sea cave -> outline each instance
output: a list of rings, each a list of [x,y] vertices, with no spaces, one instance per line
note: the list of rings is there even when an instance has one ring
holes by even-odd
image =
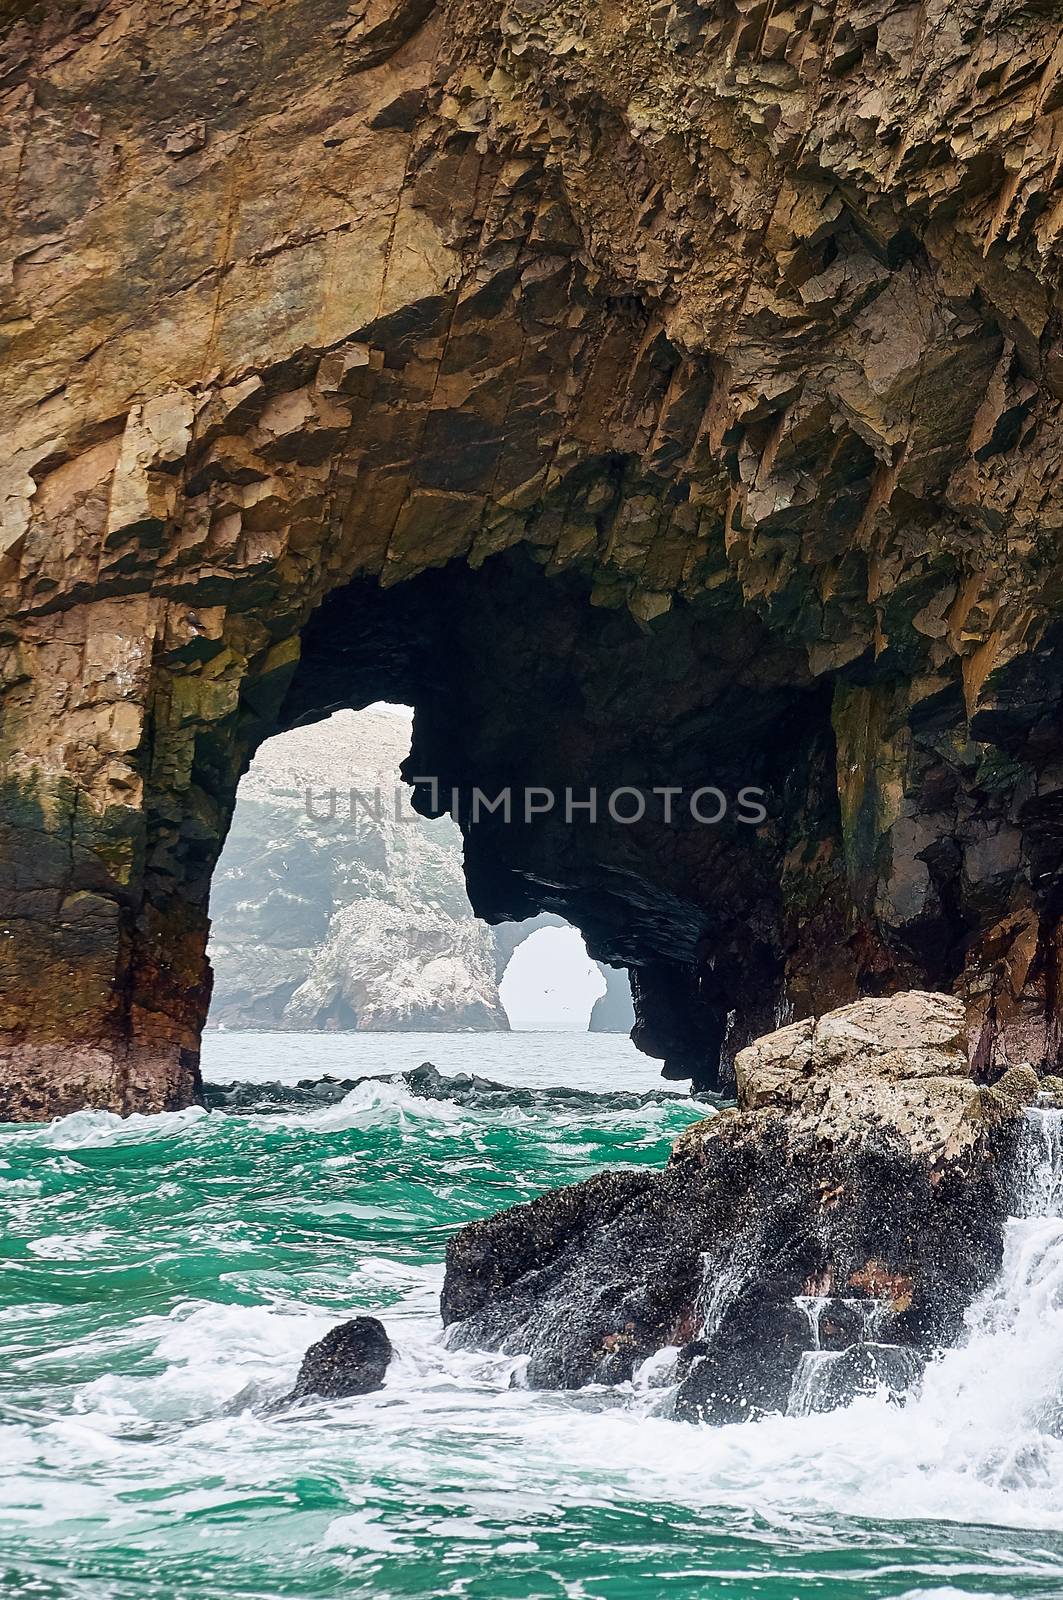
[[[1063,574],[1061,18],[1044,0],[765,4],[762,0],[367,0],[0,0],[0,177],[6,223],[0,323],[0,1173],[12,1338],[0,1402],[16,1468],[0,1481],[0,1564],[22,1596],[326,1595],[524,1597],[758,1594],[760,1581],[912,1597],[949,1562],[984,1594],[1047,1594],[1063,1583]],[[451,852],[442,877],[406,869],[379,832],[358,862],[342,826],[317,850],[289,819],[369,815],[359,717],[407,707],[398,791]],[[598,1022],[517,1039],[499,985],[541,929],[562,929],[604,996]],[[260,776],[286,736],[312,755],[341,724],[358,760],[286,767],[283,817]],[[189,1554],[200,1514],[218,1545],[198,1566]],[[8,1512],[34,1530],[28,1557],[8,1541]]]

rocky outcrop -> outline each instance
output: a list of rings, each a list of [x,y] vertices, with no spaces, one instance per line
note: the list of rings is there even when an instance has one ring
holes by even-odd
[[[534,1386],[565,1387],[625,1381],[648,1356],[672,1346],[676,1414],[721,1422],[763,1412],[828,1405],[869,1384],[907,1387],[931,1351],[956,1339],[966,1307],[998,1270],[1026,1104],[1037,1097],[1037,1076],[1021,1069],[987,1090],[969,1078],[963,1006],[953,997],[914,993],[854,1003],[820,1020],[781,1029],[738,1055],[739,1104],[687,1129],[663,1173],[638,1169],[605,1173],[462,1229],[449,1244],[442,1308],[452,1341],[528,1355],[527,1381]]]
[[[263,746],[242,783],[234,819],[212,888],[213,1020],[228,1027],[454,1030],[508,1028],[498,993],[494,933],[473,916],[462,873],[460,834],[449,818],[431,821],[413,812],[398,769],[409,748],[409,725],[389,713],[347,712]]]
[[[303,1359],[290,1399],[297,1400],[310,1397],[347,1398],[372,1392],[382,1388],[393,1353],[393,1347],[382,1323],[374,1317],[359,1316],[337,1326],[308,1349]]]
[[[927,15],[895,0],[793,7],[540,1],[349,8],[344,0],[251,7],[220,0],[90,0],[80,7],[7,4],[0,13],[3,204],[0,544],[0,1116],[35,1116],[89,1102],[125,1110],[184,1104],[198,1091],[198,1039],[209,1001],[207,897],[240,774],[264,737],[333,708],[390,699],[416,704],[420,806],[439,812],[451,787],[550,786],[560,800],[524,826],[460,810],[473,906],[493,921],[551,911],[582,927],[594,957],[632,968],[639,1043],[704,1084],[781,1015],[815,1016],[848,999],[922,985],[963,998],[978,1072],[1060,1061],[1061,672],[1059,650],[1063,339],[1059,301],[1059,18],[1046,4],[940,0]],[[590,786],[684,791],[668,823],[661,793],[637,822],[565,812]],[[730,802],[719,826],[694,820],[688,796],[711,784]],[[733,800],[748,785],[767,792],[762,822],[738,823]]]
[[[967,1054],[966,1021],[962,1006],[949,997],[916,992],[899,995],[888,1001],[861,1000],[821,1019],[808,1019],[780,1030],[742,1051],[737,1062],[739,1104],[746,1110],[785,1113],[791,1138],[811,1138],[824,1145],[845,1143],[862,1127],[878,1126],[898,1132],[914,1154],[949,1160],[961,1155],[980,1137],[986,1108],[993,1101],[971,1081]],[[1001,1093],[1013,1093],[1023,1083],[1027,1103],[1037,1097],[1039,1081],[1028,1069],[1018,1069],[1001,1080]],[[699,1133],[695,1129],[686,1138],[695,1143]]]
[[[630,981],[627,972],[610,967],[601,968],[607,984],[606,992],[594,1003],[589,1022],[589,1032],[629,1033],[634,1023],[634,1016],[631,997]]]
[[[504,1111],[516,1108],[558,1112],[563,1115],[575,1111],[585,1116],[593,1112],[631,1111],[685,1097],[660,1090],[647,1092],[611,1091],[600,1093],[562,1085],[534,1088],[517,1087],[470,1073],[443,1074],[429,1061],[413,1069],[389,1076],[369,1075],[356,1079],[341,1079],[331,1076],[300,1080],[296,1083],[238,1081],[227,1084],[206,1084],[204,1097],[207,1107],[233,1114],[256,1114],[295,1109],[317,1109],[338,1104],[362,1084],[397,1083],[417,1099],[449,1101],[475,1110]]]

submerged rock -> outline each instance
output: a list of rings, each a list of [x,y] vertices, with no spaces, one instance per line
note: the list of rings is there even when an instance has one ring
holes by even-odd
[[[490,1110],[512,1107],[551,1109],[588,1110],[595,1107],[612,1110],[634,1110],[653,1104],[683,1100],[686,1096],[663,1088],[639,1092],[619,1090],[593,1091],[562,1085],[534,1088],[514,1086],[473,1073],[460,1072],[450,1075],[443,1074],[429,1061],[400,1075],[401,1080],[411,1094],[418,1098],[450,1101],[471,1109]]]
[[[394,1350],[383,1324],[372,1316],[359,1316],[337,1326],[306,1351],[290,1398],[294,1400],[310,1396],[342,1398],[365,1394],[381,1388]]]
[[[442,1310],[453,1342],[528,1354],[528,1383],[549,1388],[625,1381],[644,1359],[668,1344],[680,1348],[675,1414],[720,1422],[787,1407],[803,1356],[819,1351],[857,1352],[838,1368],[833,1393],[867,1386],[884,1365],[856,1347],[898,1346],[905,1354],[888,1358],[891,1372],[916,1370],[927,1353],[958,1336],[966,1307],[999,1268],[1013,1159],[1023,1122],[1022,1090],[1037,1091],[1017,1075],[1006,1093],[980,1087],[969,1076],[962,1005],[947,996],[911,993],[855,1003],[815,1022],[798,1023],[759,1040],[738,1056],[739,1105],[697,1124],[680,1137],[666,1170],[608,1172],[464,1228],[449,1244]]]
[[[257,1114],[288,1111],[298,1109],[322,1109],[340,1103],[367,1078],[341,1079],[328,1074],[316,1079],[303,1079],[294,1084],[273,1080],[257,1082],[239,1080],[227,1083],[205,1083],[202,1100],[208,1109],[223,1111],[229,1114]]]

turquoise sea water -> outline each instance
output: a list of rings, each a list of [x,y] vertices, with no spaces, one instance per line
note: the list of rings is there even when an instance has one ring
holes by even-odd
[[[906,1408],[867,1398],[840,1412],[709,1429],[670,1422],[659,1366],[623,1390],[540,1395],[519,1386],[519,1361],[445,1348],[437,1315],[445,1239],[460,1224],[612,1164],[663,1163],[672,1139],[705,1109],[673,1097],[633,1109],[593,1096],[474,1109],[450,1099],[417,1099],[404,1084],[371,1082],[332,1108],[235,1115],[197,1110],[129,1121],[83,1112],[46,1127],[0,1128],[0,1592],[12,1596],[179,1600],[189,1597],[468,1597],[472,1600],[652,1600],[667,1596],[1063,1596],[1063,1403],[1063,1246],[1060,1223],[1034,1218],[1014,1224],[1003,1281],[973,1320],[970,1347],[947,1356]],[[522,1085],[574,1084],[595,1094],[660,1087],[653,1068],[618,1038],[556,1035],[303,1037],[211,1035],[206,1049],[210,1076],[259,1080],[401,1071],[425,1060]],[[341,1318],[366,1310],[383,1316],[398,1351],[383,1392],[354,1400],[278,1409],[306,1346]]]

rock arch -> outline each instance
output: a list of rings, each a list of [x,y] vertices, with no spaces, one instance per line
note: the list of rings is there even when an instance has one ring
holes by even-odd
[[[555,910],[584,929],[593,953],[632,967],[641,1045],[703,1081],[766,1021],[912,983],[961,989],[973,1007],[977,1061],[1058,1054],[1060,1003],[1059,319],[1051,147],[1056,90],[1008,63],[1050,58],[1058,27],[1042,9],[980,0],[981,25],[906,34],[908,12],[799,9],[773,21],[730,7],[615,8],[374,6],[357,22],[339,1],[254,8],[96,0],[79,10],[5,7],[0,40],[12,261],[3,291],[5,451],[0,542],[0,1114],[28,1117],[87,1102],[134,1110],[183,1104],[196,1092],[198,1037],[208,999],[206,894],[240,774],[262,737],[335,706],[404,698],[419,708],[412,768],[454,783],[671,784],[762,784],[772,799],[760,829],[496,823],[468,830],[469,893],[489,918]]]

